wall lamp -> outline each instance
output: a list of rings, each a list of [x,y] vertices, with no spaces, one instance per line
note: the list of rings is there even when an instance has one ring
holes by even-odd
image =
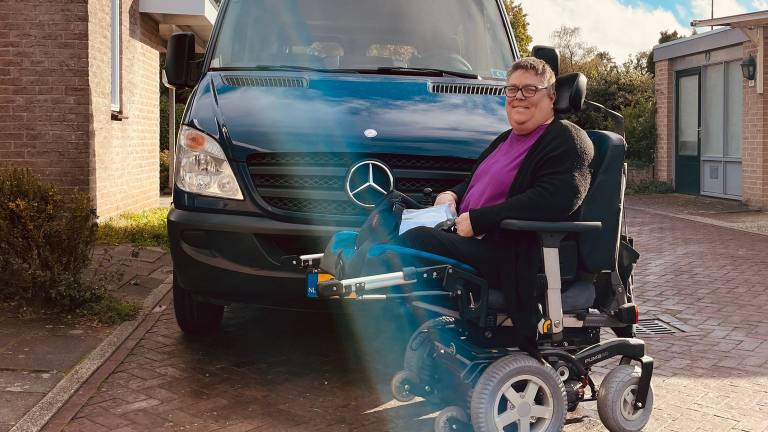
[[[754,81],[756,74],[756,63],[755,58],[751,55],[750,55],[742,61],[741,64],[742,73],[744,78],[750,81]]]

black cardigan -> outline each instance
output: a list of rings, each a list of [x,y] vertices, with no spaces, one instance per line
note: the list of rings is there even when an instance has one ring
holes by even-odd
[[[570,220],[586,194],[590,181],[589,165],[593,157],[593,146],[587,135],[582,129],[570,122],[563,120],[554,120],[534,144],[524,159],[513,182],[510,187],[507,200],[499,204],[469,211],[470,219],[475,234],[482,234],[496,229],[503,219],[513,219],[555,221],[565,221]],[[509,137],[511,129],[498,136],[480,156],[472,174],[484,159]],[[460,201],[466,192],[472,175],[462,183],[450,190],[456,193]]]
[[[535,233],[502,231],[498,228],[501,221],[507,219],[554,221],[571,221],[578,217],[578,209],[588,190],[591,176],[589,169],[594,153],[593,146],[585,131],[568,121],[556,119],[545,130],[526,155],[509,190],[507,199],[503,203],[468,211],[474,234],[485,234],[499,252],[497,266],[501,269],[508,269],[508,276],[497,282],[501,284],[514,326],[518,347],[538,357],[536,346],[537,325],[540,318],[536,300],[537,274],[541,264],[541,247]],[[497,137],[480,156],[473,170],[472,176],[482,161],[507,139],[512,130],[508,130]],[[452,190],[459,197],[459,203],[467,191],[472,175]]]

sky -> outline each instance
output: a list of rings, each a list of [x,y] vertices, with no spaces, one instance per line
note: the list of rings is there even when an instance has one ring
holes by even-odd
[[[663,30],[676,30],[682,35],[691,35],[690,22],[694,19],[710,19],[712,0],[514,0],[522,5],[528,16],[529,31],[533,38],[533,45],[551,43],[551,32],[563,25],[580,27],[582,38],[585,42],[611,54],[619,64],[624,62],[631,54],[649,49],[658,42],[659,32]],[[714,0],[714,16],[719,17],[768,9],[768,0]],[[710,29],[707,27],[698,29],[699,33]]]

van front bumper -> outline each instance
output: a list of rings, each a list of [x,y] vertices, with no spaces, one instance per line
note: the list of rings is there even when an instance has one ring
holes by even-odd
[[[225,214],[183,210],[171,207],[167,219],[175,283],[191,291],[196,298],[216,303],[244,303],[287,308],[318,309],[318,302],[306,298],[305,273],[295,268],[281,263],[281,258],[288,255],[321,253],[331,236],[338,231],[351,228],[308,225],[280,222],[265,217]]]

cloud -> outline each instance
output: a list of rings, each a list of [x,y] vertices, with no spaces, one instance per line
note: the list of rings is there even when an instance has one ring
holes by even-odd
[[[764,0],[753,0],[752,2],[752,6],[757,9],[760,10],[768,10],[768,1]]]
[[[722,17],[745,13],[749,11],[738,1],[736,0],[714,0],[714,17]],[[691,9],[694,19],[708,19],[711,17],[713,4],[712,0],[691,0]],[[757,2],[761,0],[756,0],[753,4]]]
[[[551,44],[550,34],[562,25],[580,27],[582,31],[582,38],[586,43],[596,46],[600,50],[607,51],[620,63],[626,60],[630,55],[643,50],[648,50],[658,42],[659,34],[662,30],[675,30],[684,35],[690,34],[690,29],[681,25],[670,10],[622,4],[617,0],[520,0],[524,10],[528,15],[529,28],[534,44]]]

